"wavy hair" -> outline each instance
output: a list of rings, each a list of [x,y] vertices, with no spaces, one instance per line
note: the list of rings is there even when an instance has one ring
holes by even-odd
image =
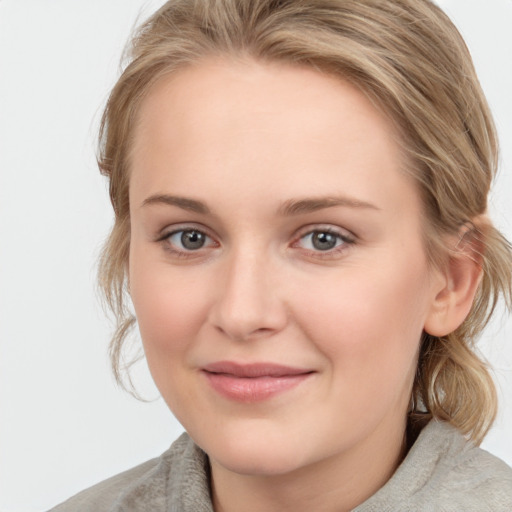
[[[503,295],[509,308],[512,302],[512,252],[509,243],[488,221],[475,225],[471,221],[486,214],[488,193],[497,169],[498,151],[497,136],[489,108],[478,81],[469,51],[458,31],[442,10],[428,0],[173,0],[168,2],[138,28],[127,50],[124,71],[110,94],[101,123],[98,160],[100,171],[109,178],[110,196],[115,214],[115,223],[103,250],[99,267],[99,283],[104,296],[116,319],[116,328],[110,346],[112,366],[117,381],[122,384],[128,360],[124,361],[122,347],[136,320],[130,311],[127,284],[127,267],[130,239],[129,194],[129,164],[134,125],[139,105],[154,83],[166,75],[210,56],[248,57],[263,61],[282,62],[311,67],[349,81],[366,94],[400,130],[402,146],[412,164],[407,170],[420,189],[425,215],[425,246],[432,265],[442,265],[448,250],[443,244],[446,235],[458,233],[462,226],[470,226],[470,235],[483,249],[480,255],[482,278],[471,312],[456,331],[441,339],[425,333],[421,343],[416,377],[413,385],[410,412],[412,418],[438,418],[449,422],[479,443],[495,419],[497,404],[495,387],[486,364],[478,355],[475,343],[495,309],[499,296]]]

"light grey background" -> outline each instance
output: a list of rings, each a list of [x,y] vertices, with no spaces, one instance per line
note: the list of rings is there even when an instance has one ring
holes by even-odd
[[[0,512],[30,512],[46,509],[89,485],[161,453],[182,430],[161,400],[144,405],[117,389],[109,372],[106,351],[110,329],[95,295],[95,262],[112,220],[106,185],[94,166],[95,137],[102,105],[117,75],[121,50],[137,17],[143,18],[164,2],[160,0],[0,0],[0,455]],[[501,174],[494,190],[491,209],[495,221],[512,239],[512,0],[445,0],[441,2],[466,37],[496,119],[502,144]],[[492,324],[481,345],[493,364],[502,396],[502,406],[498,421],[483,446],[512,464],[512,322],[506,318]],[[150,398],[158,395],[143,366],[137,377],[140,386]]]

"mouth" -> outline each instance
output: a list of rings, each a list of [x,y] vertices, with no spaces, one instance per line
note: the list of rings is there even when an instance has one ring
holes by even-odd
[[[227,399],[245,403],[257,402],[269,399],[294,388],[312,376],[316,371],[309,369],[297,368],[271,363],[240,364],[228,361],[220,361],[205,366],[201,369],[212,389]]]

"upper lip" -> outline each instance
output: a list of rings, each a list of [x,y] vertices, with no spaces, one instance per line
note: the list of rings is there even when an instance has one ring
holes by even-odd
[[[247,364],[228,361],[218,361],[204,366],[202,370],[210,373],[225,374],[237,377],[244,378],[269,377],[281,377],[308,374],[314,371],[310,369],[298,368],[272,363],[263,362],[259,363],[251,363]]]

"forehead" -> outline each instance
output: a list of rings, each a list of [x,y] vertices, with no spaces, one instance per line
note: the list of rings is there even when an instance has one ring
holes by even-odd
[[[327,192],[364,196],[378,195],[384,184],[410,186],[401,170],[404,163],[397,134],[389,120],[354,86],[340,79],[309,68],[275,63],[211,59],[183,69],[158,81],[141,104],[136,125],[131,162],[132,166],[131,191],[148,194],[171,190],[190,196],[190,191],[219,191],[221,183],[240,198],[258,193],[268,197],[271,189],[288,196],[321,195]]]

